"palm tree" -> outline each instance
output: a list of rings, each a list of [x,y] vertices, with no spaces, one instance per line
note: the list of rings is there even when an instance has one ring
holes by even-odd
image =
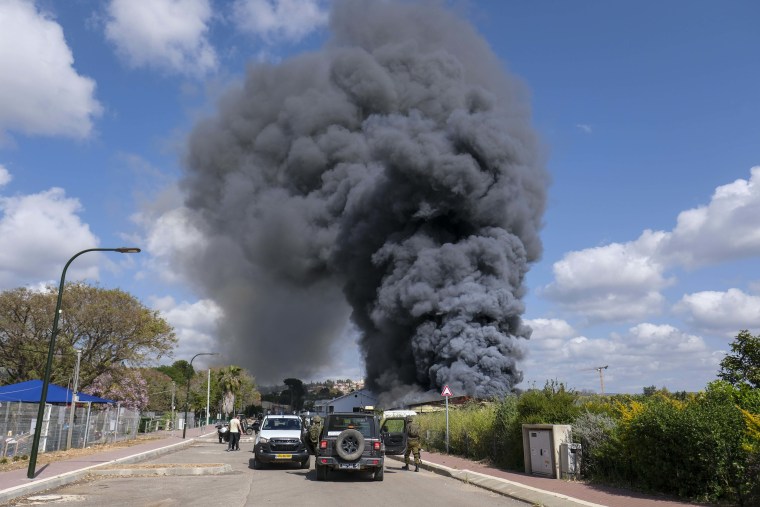
[[[223,393],[222,398],[222,411],[227,415],[234,411],[235,401],[235,397],[239,394],[242,383],[242,368],[233,365],[222,369],[218,372],[219,378],[219,384]]]

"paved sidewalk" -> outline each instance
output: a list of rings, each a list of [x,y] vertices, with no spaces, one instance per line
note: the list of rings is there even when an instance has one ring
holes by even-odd
[[[53,462],[43,465],[38,463],[34,479],[27,478],[27,467],[0,473],[0,504],[4,504],[18,497],[40,492],[59,487],[79,480],[87,475],[91,469],[114,463],[136,463],[189,446],[195,437],[216,433],[214,426],[202,428],[187,429],[185,440],[181,430],[162,432],[165,436],[136,445],[112,449],[64,461]]]
[[[422,468],[497,492],[507,496],[545,507],[605,506],[610,507],[678,507],[699,505],[634,492],[626,490],[589,484],[579,481],[560,480],[521,473],[504,471],[494,467],[460,457],[432,452],[422,451]],[[402,461],[403,456],[391,456],[391,458]]]

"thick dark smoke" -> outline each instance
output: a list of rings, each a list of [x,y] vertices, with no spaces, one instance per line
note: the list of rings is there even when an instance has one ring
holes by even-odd
[[[333,346],[350,314],[359,331],[369,386],[380,392],[426,391],[448,385],[457,393],[484,397],[504,394],[523,378],[516,364],[522,356],[520,341],[531,333],[522,322],[525,271],[541,254],[539,231],[545,205],[547,178],[524,91],[471,26],[434,2],[336,1],[330,24],[332,38],[324,49],[276,64],[252,66],[243,85],[224,96],[216,116],[199,124],[190,138],[185,185],[188,207],[193,210],[211,246],[187,265],[204,290],[223,306],[226,315],[221,334],[229,357],[250,369],[260,382],[311,374],[338,352]]]

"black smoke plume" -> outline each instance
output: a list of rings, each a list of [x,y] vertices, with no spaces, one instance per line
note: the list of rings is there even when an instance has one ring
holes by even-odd
[[[228,357],[251,370],[260,382],[296,376],[307,378],[339,353],[333,346],[350,315],[359,332],[368,386],[380,392],[438,390],[447,383],[456,393],[485,397],[504,394],[523,378],[516,361],[522,357],[520,341],[531,333],[522,322],[525,272],[542,251],[539,233],[546,197],[547,178],[524,90],[469,24],[435,2],[335,1],[330,24],[331,38],[323,49],[275,64],[253,64],[242,86],[229,91],[219,104],[217,115],[198,124],[190,138],[185,182],[186,201],[209,245],[186,266],[201,286],[226,311],[220,335]]]

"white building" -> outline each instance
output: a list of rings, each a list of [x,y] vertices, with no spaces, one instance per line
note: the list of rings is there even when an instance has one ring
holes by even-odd
[[[322,416],[335,412],[353,412],[366,407],[376,407],[378,399],[376,395],[367,389],[361,389],[336,398],[328,401],[316,401],[313,410]]]

